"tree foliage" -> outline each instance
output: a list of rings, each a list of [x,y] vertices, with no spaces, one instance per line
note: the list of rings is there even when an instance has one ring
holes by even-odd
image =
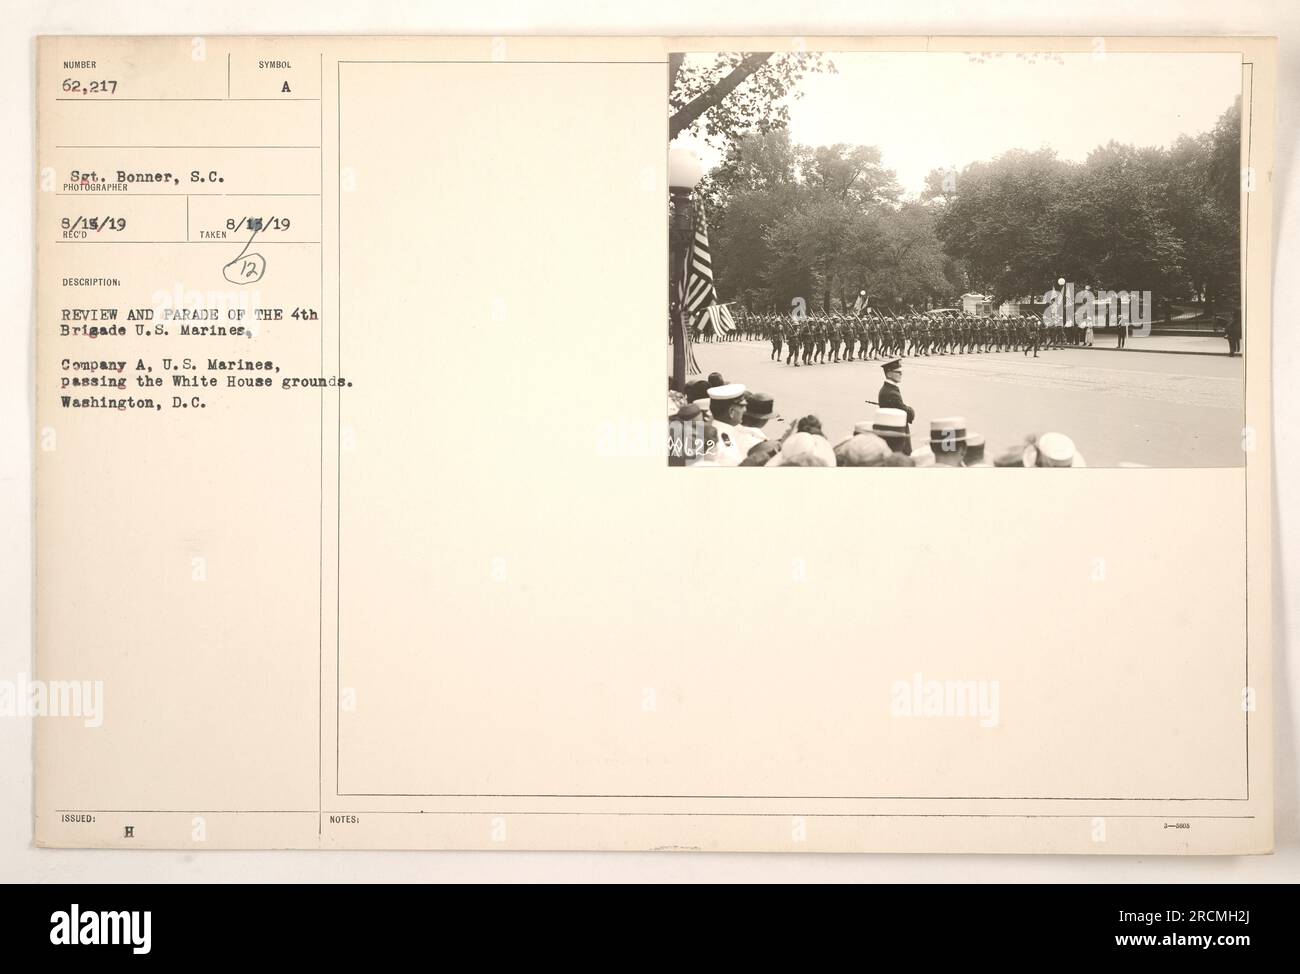
[[[811,148],[792,144],[784,128],[741,135],[730,144],[723,160],[705,179],[698,192],[708,208],[716,281],[724,300],[737,299],[751,308],[789,308],[792,299],[802,296],[811,311],[850,308],[864,289],[873,303],[925,306],[948,298],[962,286],[958,265],[944,254],[934,231],[935,214],[917,202],[903,203],[895,174],[883,165],[878,147],[838,145]]]
[[[1162,302],[1191,300],[1234,306],[1239,277],[1239,218],[1240,100],[1206,134],[1182,138],[1170,148],[1137,148],[1112,142],[1095,149],[1082,164],[1059,160],[1049,148],[1033,152],[1017,150],[965,167],[958,175],[931,172],[923,198],[938,215],[935,229],[948,255],[964,263],[971,286],[1002,299],[1043,293],[1060,277],[1095,290],[1149,290]]]
[[[816,53],[753,53],[723,52],[709,59],[672,54],[669,61],[669,140],[686,130],[712,142],[725,141],[749,131],[764,132],[786,127],[789,120],[788,100],[800,97],[796,82],[811,72],[834,72],[834,65],[826,56]]]
[[[670,59],[670,134],[688,130],[721,146],[724,159],[701,181],[696,197],[708,212],[716,286],[723,300],[738,300],[752,309],[788,309],[793,298],[802,296],[811,310],[848,309],[864,289],[873,305],[900,309],[953,304],[965,290],[983,291],[1000,300],[1042,295],[1062,276],[1080,288],[1151,291],[1159,304],[1191,300],[1230,310],[1239,303],[1240,99],[1222,115],[1212,130],[1165,148],[1138,148],[1109,141],[1079,163],[1059,159],[1052,149],[1016,150],[954,170],[933,170],[917,200],[904,200],[894,172],[885,166],[879,147],[839,144],[811,147],[792,144],[787,128],[789,99],[798,97],[796,82],[808,72],[835,70],[821,54],[722,53],[710,58]]]

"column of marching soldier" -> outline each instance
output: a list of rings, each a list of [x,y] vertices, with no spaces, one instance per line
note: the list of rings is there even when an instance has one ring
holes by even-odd
[[[1027,314],[995,317],[952,313],[948,314],[912,314],[890,317],[837,314],[797,317],[773,314],[744,315],[731,340],[765,340],[771,343],[770,359],[795,366],[868,359],[1019,351],[1037,358],[1040,350],[1080,344],[1084,331]]]

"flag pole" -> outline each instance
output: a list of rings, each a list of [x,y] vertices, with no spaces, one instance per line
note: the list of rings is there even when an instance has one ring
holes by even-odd
[[[675,391],[684,393],[686,386],[686,348],[688,325],[688,312],[685,299],[686,275],[694,228],[693,211],[690,188],[670,187],[671,214],[670,219],[671,270],[670,277],[670,296],[671,332],[673,339],[673,365],[672,386]]]

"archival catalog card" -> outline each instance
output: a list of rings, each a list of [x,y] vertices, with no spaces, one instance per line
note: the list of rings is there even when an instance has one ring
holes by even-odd
[[[1268,38],[719,37],[58,37],[38,40],[36,664],[0,697],[38,716],[36,841],[55,847],[726,850],[1243,854],[1272,850],[1270,306],[1276,43]]]

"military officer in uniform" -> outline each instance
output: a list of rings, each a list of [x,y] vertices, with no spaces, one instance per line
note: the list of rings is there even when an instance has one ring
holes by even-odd
[[[903,432],[910,435],[910,424],[915,420],[915,411],[904,402],[899,385],[902,378],[902,365],[900,359],[892,359],[881,365],[885,378],[877,397],[877,405],[883,408],[900,410],[906,415],[906,424]]]

